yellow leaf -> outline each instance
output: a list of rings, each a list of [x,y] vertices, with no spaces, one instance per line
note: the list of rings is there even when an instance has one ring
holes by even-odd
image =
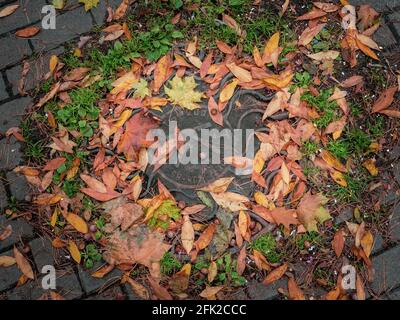
[[[212,261],[210,264],[208,271],[208,279],[209,283],[213,282],[218,273],[218,269],[217,265],[215,261]]]
[[[75,242],[71,240],[69,240],[68,245],[68,249],[71,255],[71,256],[74,260],[76,262],[79,264],[81,261],[81,254]]]
[[[372,176],[377,176],[379,172],[375,164],[376,162],[374,159],[370,159],[363,162],[363,166],[367,169]]]
[[[92,9],[92,8],[97,6],[99,2],[99,0],[79,0],[79,3],[83,3],[85,8],[85,11],[88,11]]]
[[[136,75],[131,71],[125,74],[121,77],[116,80],[112,83],[113,88],[110,93],[114,95],[115,95],[121,92],[130,90],[133,86],[134,84],[138,82],[138,79]]]
[[[14,265],[16,262],[15,258],[10,256],[0,256],[0,267],[8,267]]]
[[[254,195],[254,196],[256,203],[270,210],[275,209],[275,205],[272,201],[268,200],[268,199],[265,194],[259,191],[257,191]]]
[[[180,106],[189,110],[193,110],[200,107],[198,104],[204,96],[202,92],[199,92],[194,90],[197,86],[193,76],[182,78],[176,76],[169,82],[170,88],[164,86],[165,93],[167,94],[172,104]]]
[[[346,180],[344,176],[340,171],[334,170],[330,173],[330,174],[332,178],[335,182],[341,186],[346,187],[348,185]]]
[[[339,171],[343,172],[347,172],[347,170],[345,166],[327,150],[323,150],[321,153],[321,156],[324,161],[331,167],[334,168]]]
[[[362,247],[365,254],[368,258],[370,255],[372,250],[374,239],[372,234],[370,231],[366,231],[360,242],[361,246]]]
[[[226,66],[240,82],[249,82],[253,80],[250,72],[247,70],[239,66],[237,66],[234,62],[226,64]]]
[[[264,48],[263,56],[263,60],[264,60],[268,57],[277,49],[279,45],[280,33],[278,32],[277,32],[271,36],[271,37],[267,42]]]
[[[82,52],[80,48],[75,48],[74,50],[74,54],[73,54],[74,56],[79,58],[82,57]]]
[[[56,225],[59,213],[59,210],[57,209],[55,209],[52,215],[50,223],[52,227],[53,226],[54,227]]]
[[[119,128],[123,126],[125,122],[129,119],[132,114],[132,109],[125,109],[121,114],[110,130],[110,135],[114,134]]]
[[[239,81],[236,79],[233,80],[223,88],[220,94],[219,101],[221,102],[225,102],[229,100],[232,96],[237,85]]]
[[[67,213],[65,216],[65,218],[68,222],[70,224],[78,231],[85,234],[88,232],[88,227],[86,222],[79,216],[75,214],[71,213]]]
[[[23,256],[21,252],[14,246],[13,253],[14,253],[14,257],[19,268],[26,277],[30,279],[34,279],[34,274],[31,266],[27,259]]]
[[[240,232],[243,238],[246,237],[247,232],[248,228],[248,222],[246,213],[244,211],[240,211],[239,214],[239,219],[238,224]]]
[[[56,55],[52,55],[50,59],[49,66],[50,73],[53,73],[57,65],[58,61],[58,57]]]

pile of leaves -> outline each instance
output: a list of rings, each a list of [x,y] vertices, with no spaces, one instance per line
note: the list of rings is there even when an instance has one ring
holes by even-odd
[[[359,61],[379,60],[379,46],[370,38],[379,27],[379,16],[370,6],[362,6],[358,12],[358,18],[338,35],[329,34],[328,24],[348,14],[343,7],[357,11],[345,1],[338,4],[314,2],[305,14],[298,14],[296,5],[283,0],[279,15],[294,14],[299,34],[292,49],[288,53],[280,31],[275,32],[262,47],[254,46],[252,55],[244,55],[240,43],[232,46],[221,40],[200,59],[197,37],[157,58],[136,52],[112,73],[104,72],[102,65],[71,68],[55,55],[51,58],[47,80],[53,84],[35,105],[35,120],[49,132],[48,157],[41,165],[27,165],[16,168],[38,192],[32,201],[39,220],[46,227],[55,248],[68,251],[75,262],[91,268],[100,251],[106,264],[91,275],[100,279],[116,267],[126,272],[120,281],[129,283],[135,293],[143,299],[180,299],[200,297],[211,299],[228,297],[232,290],[256,279],[267,286],[280,279],[287,279],[287,288],[279,292],[291,299],[306,299],[308,288],[315,282],[326,288],[325,299],[344,299],[352,296],[342,288],[340,275],[334,279],[315,277],[300,285],[290,268],[299,253],[290,256],[288,249],[294,238],[300,253],[315,268],[313,252],[317,244],[326,243],[320,254],[329,270],[337,270],[349,259],[366,271],[357,273],[356,299],[365,299],[364,283],[373,280],[373,267],[370,259],[374,238],[370,224],[362,220],[335,226],[331,217],[336,210],[331,195],[325,193],[322,186],[332,184],[345,193],[352,188],[352,175],[360,168],[365,167],[370,178],[379,175],[374,156],[382,149],[382,141],[372,140],[368,142],[361,158],[341,157],[337,150],[338,142],[349,138],[347,127],[353,117],[348,97],[365,91],[366,78],[356,70]],[[241,90],[256,90],[263,93],[274,93],[273,99],[266,104],[262,119],[266,130],[255,134],[261,145],[254,158],[232,157],[223,160],[235,168],[252,167],[251,181],[255,186],[251,198],[229,190],[236,177],[224,177],[199,190],[197,203],[189,206],[181,201],[177,201],[159,179],[154,195],[145,192],[148,147],[156,142],[146,140],[147,132],[160,126],[160,120],[153,115],[168,105],[193,111],[207,104],[210,118],[223,129],[224,112],[235,93]],[[102,30],[101,43],[115,43],[109,48],[113,54],[133,39],[128,24],[120,22],[128,8],[128,1],[123,1],[120,7],[109,14],[108,25]],[[369,112],[399,118],[398,104],[392,106],[399,87],[393,80],[374,102]],[[166,162],[173,149],[180,146],[179,132],[165,144],[157,146],[159,160],[154,167],[155,172]],[[246,39],[246,33],[231,15],[223,13],[221,19],[240,39]],[[217,217],[205,222],[196,218],[211,202],[218,206]],[[342,80],[335,79],[335,69],[341,65],[353,69],[352,75]],[[15,259],[27,279],[33,279],[32,271],[16,251]],[[24,142],[23,128],[11,128],[6,134]],[[88,39],[82,39],[73,53],[84,61],[84,46]],[[178,10],[171,22],[172,30],[184,15]],[[311,169],[319,171],[317,186],[308,173]],[[9,265],[15,262],[12,257],[2,258],[0,265]],[[181,33],[172,31],[170,41],[181,38]],[[207,85],[207,90],[198,91],[198,80]],[[276,114],[287,114],[282,120],[272,120]],[[336,37],[333,47],[323,39]],[[312,65],[313,75],[304,70],[306,65]],[[178,4],[177,9],[186,10]]]

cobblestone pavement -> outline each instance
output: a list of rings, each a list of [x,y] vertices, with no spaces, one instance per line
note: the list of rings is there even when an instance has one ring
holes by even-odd
[[[24,178],[11,171],[23,161],[22,145],[12,137],[8,142],[4,135],[8,128],[20,125],[25,109],[32,105],[32,98],[20,96],[17,89],[24,59],[30,62],[31,67],[26,79],[25,90],[33,89],[47,71],[49,57],[53,54],[59,55],[64,52],[66,43],[78,39],[82,35],[89,32],[94,26],[103,24],[106,14],[107,3],[115,9],[121,0],[101,0],[99,6],[89,13],[85,12],[82,6],[78,5],[57,15],[57,25],[55,30],[43,30],[35,37],[31,39],[18,38],[14,36],[15,31],[27,26],[40,25],[42,6],[51,2],[47,0],[28,0],[22,1],[0,0],[0,10],[6,5],[18,2],[22,5],[16,13],[0,20],[0,207],[0,212],[17,202],[29,199],[30,190]],[[53,249],[52,245],[22,217],[11,220],[7,219],[4,215],[0,215],[0,231],[10,224],[13,231],[12,236],[0,242],[0,255],[13,255],[12,249],[15,244],[21,248],[29,246],[30,250],[28,256],[38,276],[35,281],[16,287],[17,282],[21,276],[21,271],[15,266],[0,269],[0,299],[36,299],[43,295],[44,291],[41,286],[41,268],[47,264],[54,264],[57,269],[57,291],[67,299],[138,299],[127,286],[119,284],[120,271],[115,270],[102,279],[94,279],[89,272],[80,267],[63,267],[62,260],[57,264],[60,253]],[[399,274],[400,246],[386,247],[378,234],[373,255],[373,261],[376,271],[375,278],[369,294],[370,298],[400,299],[400,278]],[[400,43],[400,2],[396,0],[353,0],[351,4],[358,5],[368,2],[383,14],[384,24],[375,35],[375,39],[384,47],[384,54],[391,55]],[[237,298],[264,299],[274,299],[278,297],[278,288],[287,286],[285,282],[279,281],[268,287],[256,282],[247,284],[247,294],[238,291]],[[395,241],[400,241],[400,200],[394,190],[383,199],[384,203],[393,205],[393,212],[391,222],[391,238]],[[400,144],[391,152],[394,163],[394,174],[400,186]],[[301,265],[296,270],[302,270]]]

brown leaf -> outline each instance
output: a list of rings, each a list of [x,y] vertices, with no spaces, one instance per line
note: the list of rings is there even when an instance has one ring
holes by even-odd
[[[208,71],[212,63],[213,58],[213,54],[211,53],[209,53],[205,58],[200,68],[200,77],[203,78],[208,74]]]
[[[301,200],[297,208],[297,214],[299,220],[309,232],[314,231],[318,232],[317,223],[322,223],[331,218],[328,210],[322,206],[327,203],[328,199],[319,193],[314,195],[309,191]]]
[[[294,278],[290,277],[289,276],[288,283],[288,290],[289,298],[292,300],[305,300],[305,297],[302,291],[297,284]]]
[[[222,114],[219,109],[217,104],[213,97],[210,97],[208,103],[208,111],[211,118],[215,123],[223,127],[224,123],[223,124],[224,119]]]
[[[364,81],[364,80],[363,76],[358,75],[354,75],[341,82],[341,84],[340,84],[343,88],[347,88],[355,86],[363,83]]]
[[[50,90],[46,95],[42,97],[36,105],[37,107],[41,107],[54,97],[57,94],[61,84],[62,83],[58,82],[54,84]]]
[[[240,275],[242,275],[246,267],[246,246],[243,246],[239,253],[237,260],[237,273]]]
[[[218,267],[215,261],[212,261],[210,264],[208,271],[208,275],[207,275],[209,283],[212,283],[217,275],[218,273]]]
[[[266,277],[263,282],[264,285],[268,285],[280,279],[285,273],[288,267],[288,265],[289,264],[285,263],[271,271]]]
[[[170,73],[170,71],[172,64],[172,60],[170,56],[166,55],[161,58],[157,63],[154,71],[154,75],[153,92],[158,93],[161,87],[167,79]]]
[[[14,246],[13,253],[14,253],[14,257],[19,268],[26,277],[30,279],[34,279],[34,274],[31,266],[27,259],[23,256],[21,252]]]
[[[295,210],[291,209],[287,209],[283,207],[281,208],[276,208],[272,210],[269,212],[273,218],[276,223],[276,224],[280,225],[281,223],[285,228],[286,230],[290,230],[290,225],[297,225],[300,223],[296,217],[294,216],[295,214]]]
[[[187,290],[187,289],[189,285],[189,279],[191,271],[191,263],[186,263],[179,272],[175,273],[171,278],[169,282],[169,286],[172,291],[177,294],[182,293]]]
[[[195,245],[197,251],[199,251],[207,247],[211,241],[213,237],[216,227],[217,226],[213,223],[211,223],[203,232],[200,236],[196,241],[194,245]]]
[[[138,220],[144,216],[143,208],[139,205],[134,203],[126,203],[109,211],[109,215],[111,216],[111,223],[114,229],[120,226],[122,231],[126,230],[130,227]]]
[[[223,286],[210,287],[208,286],[198,295],[201,297],[205,298],[209,300],[214,300],[216,299],[215,295],[224,288],[223,287]]]
[[[0,18],[2,18],[10,15],[14,13],[19,7],[19,5],[9,5],[11,6],[7,6],[0,10]]]
[[[17,37],[28,38],[29,38],[39,33],[40,29],[40,28],[35,26],[31,26],[17,31],[15,34]]]
[[[221,178],[213,182],[202,188],[198,189],[198,190],[207,192],[220,193],[226,192],[226,191],[231,183],[234,179],[234,177],[223,177],[225,178]]]
[[[338,230],[335,234],[332,242],[332,246],[334,250],[337,257],[339,257],[341,254],[344,248],[344,240],[345,242],[344,234],[342,230]]]
[[[303,15],[298,17],[296,20],[310,20],[322,17],[328,14],[325,11],[315,8],[314,7],[311,11]]]
[[[97,270],[91,274],[92,277],[97,278],[102,278],[109,273],[114,269],[114,266],[112,265],[107,264]]]
[[[232,62],[225,65],[227,66],[227,67],[234,75],[240,82],[244,82],[244,83],[252,81],[253,79],[250,72],[245,69],[241,67],[236,65],[236,64]]]
[[[118,7],[113,14],[113,20],[118,20],[120,19],[125,15],[129,5],[129,0],[123,0],[119,6]]]
[[[211,192],[210,194],[217,203],[219,205],[224,208],[228,209],[234,212],[247,209],[245,205],[245,203],[249,202],[248,198],[240,194],[231,192],[213,193]]]
[[[366,231],[363,237],[361,238],[360,243],[366,256],[369,257],[372,251],[374,240],[372,233],[370,231]]]
[[[363,282],[359,274],[360,273],[357,273],[356,280],[356,290],[357,300],[365,300],[366,298],[366,296]]]
[[[49,161],[47,163],[43,169],[45,171],[53,171],[58,169],[67,159],[64,157],[58,157],[60,158],[56,158]]]
[[[223,21],[226,25],[234,30],[239,37],[241,37],[244,35],[242,30],[237,22],[231,17],[229,15],[223,14]]]
[[[11,225],[6,225],[8,226],[4,228],[0,234],[0,241],[3,241],[8,238],[12,234],[13,230]]]
[[[306,28],[301,35],[298,41],[298,45],[301,46],[305,46],[309,44],[313,39],[315,36],[319,34],[321,30],[325,27],[326,24],[319,24],[311,28],[309,27]]]
[[[148,300],[150,299],[150,295],[146,287],[129,277],[129,275],[124,275],[123,280],[123,282],[128,282],[133,292],[137,295],[144,300]]]
[[[362,31],[369,27],[379,15],[380,14],[369,5],[361,5],[358,11],[358,17],[360,20],[360,27],[361,31]]]
[[[320,9],[328,13],[334,12],[340,9],[340,7],[336,5],[331,3],[319,2],[313,2],[313,5],[319,9]]]
[[[181,233],[181,237],[182,245],[188,255],[190,253],[193,247],[194,241],[194,236],[195,238],[194,232],[193,225],[188,215],[184,215],[183,218],[183,223]]]
[[[163,300],[173,300],[173,299],[169,292],[163,287],[154,279],[150,276],[148,276],[148,279],[149,283],[158,299]]]
[[[372,108],[372,113],[379,112],[386,109],[393,103],[394,97],[395,94],[397,90],[397,86],[393,86],[383,91],[383,93],[382,93],[374,104]]]

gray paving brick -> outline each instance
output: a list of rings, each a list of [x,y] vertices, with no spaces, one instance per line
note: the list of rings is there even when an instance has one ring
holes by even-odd
[[[18,127],[20,123],[25,112],[26,107],[31,103],[31,99],[28,97],[24,97],[15,99],[8,102],[0,105],[0,112],[1,116],[0,123],[0,132],[5,133],[9,128],[14,127]]]
[[[19,278],[22,274],[20,270],[18,268],[16,264],[12,265],[14,266],[6,267],[1,267],[0,278],[0,291],[3,291],[11,287],[16,284]],[[0,254],[0,256],[9,256],[14,257],[13,250],[8,251]]]
[[[24,176],[20,174],[17,174],[13,172],[8,172],[6,175],[9,186],[11,193],[11,194],[16,200],[21,201],[25,200],[26,195],[30,192],[31,189]]]
[[[387,298],[390,300],[400,300],[400,289],[397,289],[387,295]]]
[[[388,19],[388,23],[391,23],[394,27],[395,30],[400,37],[400,12],[396,12],[389,15]],[[400,6],[400,3],[399,4]]]
[[[29,46],[28,39],[19,38],[14,35],[10,35],[6,37],[0,38],[0,46],[1,50],[0,57],[0,70],[7,66],[12,65],[21,60],[25,57],[31,55],[32,52]]]
[[[400,246],[398,246],[388,250],[377,256],[372,259],[373,266],[375,270],[375,275],[373,283],[370,286],[372,290],[375,294],[379,296],[386,292],[388,292],[400,284],[399,268],[400,254]]]
[[[51,243],[48,239],[42,238],[37,238],[29,243],[34,260],[38,270],[40,270],[46,265],[54,265],[53,250],[52,244]]]
[[[54,290],[50,289],[46,290],[42,288],[42,277],[34,281],[32,281],[22,286],[7,292],[7,296],[8,300],[37,300],[45,294],[50,290],[59,293],[63,297],[68,300],[80,298],[82,295],[82,290],[80,286],[79,281],[75,273],[71,268],[67,268],[66,270],[56,271],[56,289]]]
[[[114,280],[116,280],[122,276],[122,272],[116,268],[111,272],[102,278],[101,279],[92,277],[91,275],[97,268],[101,267],[102,263],[95,263],[94,267],[89,270],[84,269],[82,266],[78,266],[78,272],[81,283],[86,294],[91,294],[100,289],[106,284]]]
[[[5,138],[0,140],[0,170],[9,170],[13,169],[21,163],[23,154],[22,155],[21,148],[21,144],[18,142],[12,137],[8,143]]]
[[[370,5],[379,12],[384,12],[391,8],[392,8],[396,7],[399,3],[398,4],[398,0],[384,0],[386,1],[378,0],[349,0],[350,4],[353,5],[358,6],[368,4]]]
[[[34,238],[34,232],[32,227],[22,218],[17,219],[13,220],[7,219],[4,215],[0,215],[0,230],[1,230],[11,224],[12,229],[12,233],[9,237],[2,241],[0,241],[0,252],[5,250],[17,243],[21,240],[30,239]]]
[[[42,81],[44,76],[49,70],[49,60],[52,55],[56,55],[58,56],[64,52],[64,47],[60,47],[41,55],[35,59],[29,61],[30,69],[25,79],[24,90],[28,91],[34,88]],[[21,75],[22,67],[21,63],[11,68],[6,71],[7,78],[12,87],[13,94],[18,94],[18,86]]]
[[[6,84],[5,84],[3,79],[1,75],[1,72],[0,75],[0,100],[2,100],[8,98],[8,94],[6,90]]]
[[[14,13],[6,17],[2,18],[0,26],[0,34],[2,34],[18,28],[21,28],[27,25],[41,20],[42,15],[41,14],[41,10],[44,5],[46,5],[46,0],[23,0],[21,1],[15,1],[15,4],[19,4],[20,6]]]
[[[6,191],[4,186],[3,181],[0,181],[0,212],[1,214],[1,210],[7,207],[8,203]]]
[[[43,50],[47,51],[56,47],[63,43],[73,39],[77,37],[81,34],[90,31],[92,27],[92,19],[90,15],[84,11],[84,7],[79,7],[75,9],[67,12],[57,17],[56,24],[56,29],[52,30],[42,30],[35,38],[31,40],[36,52],[37,51]]]
[[[379,46],[383,47],[383,48],[392,46],[396,44],[397,43],[395,38],[393,34],[387,25],[383,24],[385,25],[381,25],[379,29],[374,33],[373,38],[378,44]]]

